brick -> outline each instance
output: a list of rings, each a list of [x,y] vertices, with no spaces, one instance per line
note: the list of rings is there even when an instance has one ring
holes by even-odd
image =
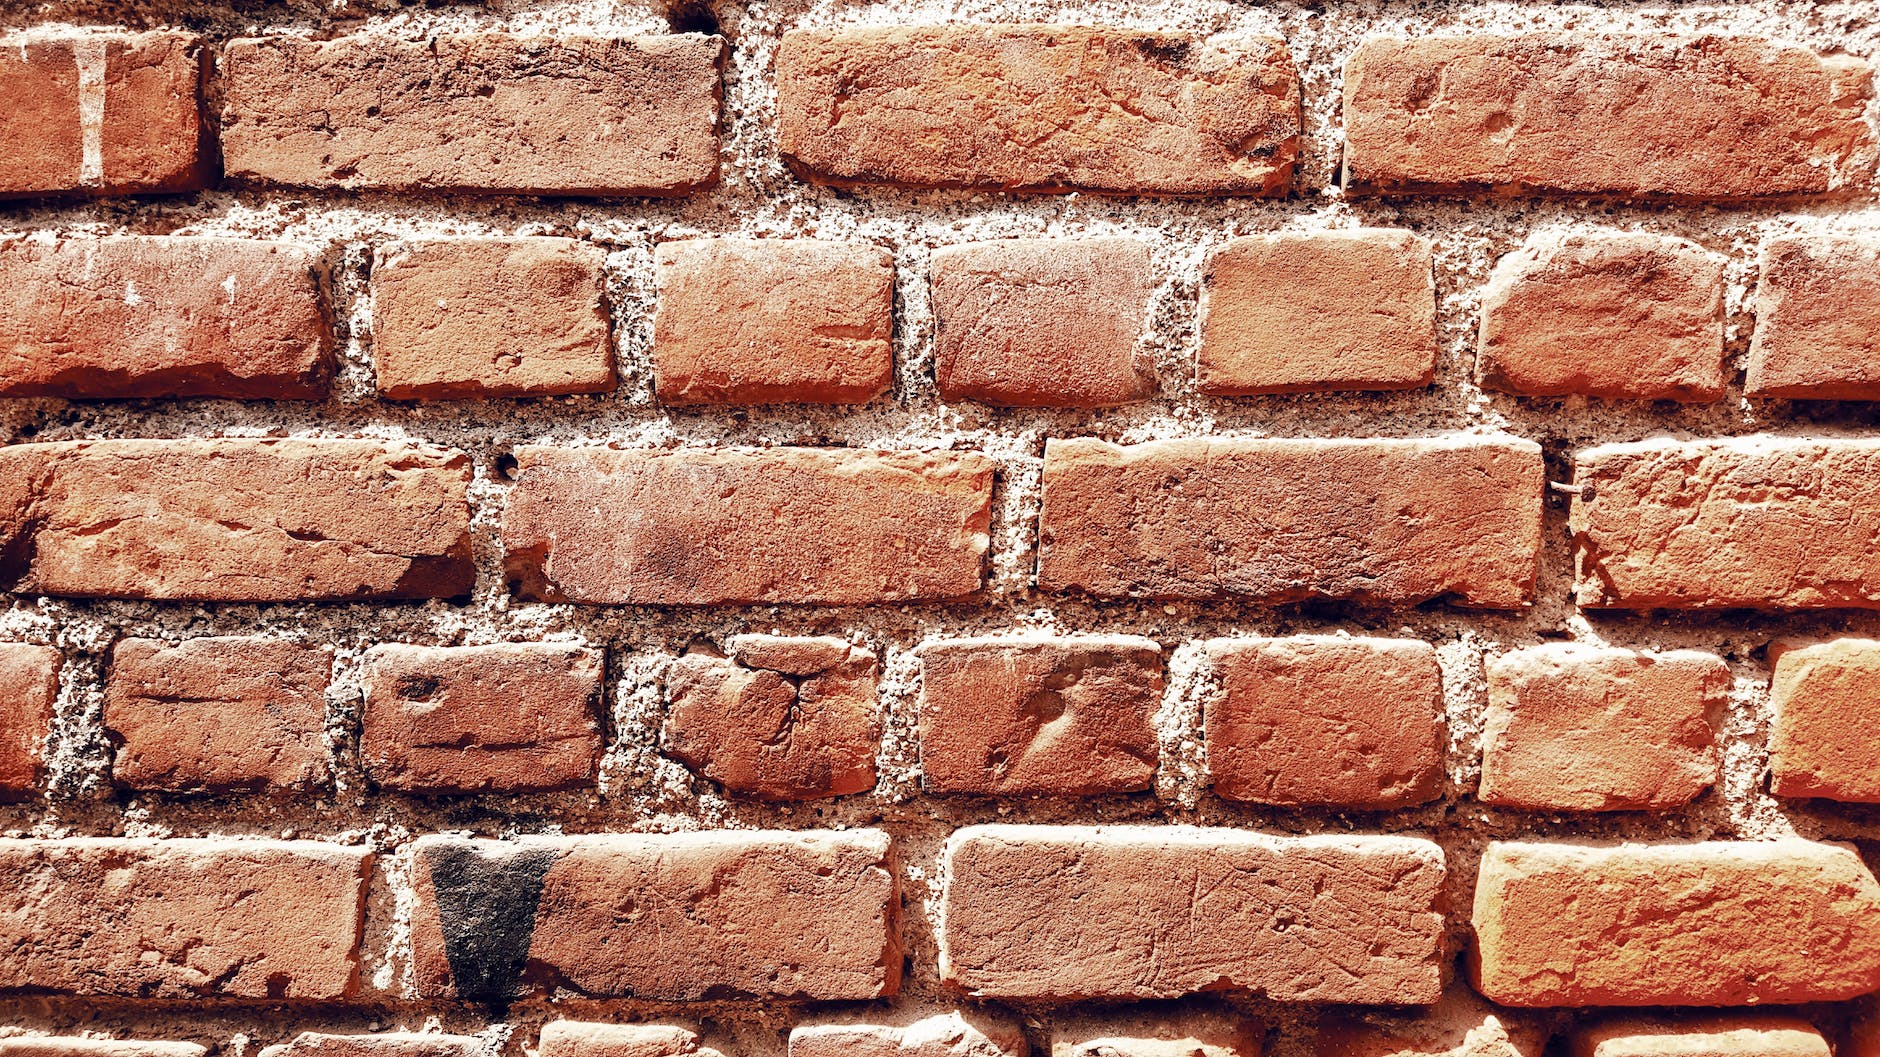
[[[923,787],[929,791],[986,795],[1043,795],[1072,796],[1135,792],[1151,788],[1159,752],[1153,717],[1160,706],[1164,684],[1162,648],[1152,640],[1131,636],[1027,636],[1020,638],[968,639],[930,643],[919,650],[922,672],[919,712],[919,740]]]
[[[1281,1002],[1426,1003],[1436,1000],[1440,987],[1442,917],[1436,907],[1444,876],[1442,849],[1427,841],[1400,837],[1276,837],[1247,831],[1180,826],[1114,827],[988,825],[956,830],[944,852],[947,880],[938,932],[941,980],[978,997],[1051,1000],[1171,998],[1202,991],[1250,992]]]
[[[1190,35],[1080,25],[968,25],[794,30],[784,35],[777,57],[779,135],[785,160],[806,179],[840,185],[869,184],[1123,193],[1278,195],[1288,191],[1300,150],[1300,76],[1283,41],[1261,35],[1214,41]]]
[[[1343,92],[1346,181],[1351,188],[1385,193],[1474,189],[1693,199],[1728,199],[1830,192],[1863,187],[1873,175],[1877,147],[1862,114],[1873,89],[1869,64],[1848,56],[1823,56],[1802,47],[1745,37],[1536,33],[1365,40],[1346,63]]]
[[[1221,397],[1345,390],[1395,390],[1421,388],[1432,382],[1437,351],[1432,249],[1428,240],[1407,231],[1388,228],[1252,236],[1232,239],[1208,257],[1203,285],[1197,381],[1200,392]]]
[[[687,605],[785,603],[860,604],[964,597],[980,589],[987,550],[993,463],[977,453],[794,448],[631,451],[526,446],[518,449],[519,477],[506,502],[503,526],[507,570],[522,598],[590,603]]]
[[[1684,1020],[1644,1020],[1624,1019],[1605,1022],[1578,1032],[1573,1042],[1572,1057],[1830,1057],[1830,1047],[1821,1033],[1806,1021],[1790,1016],[1761,1015],[1729,1017],[1701,1017]]]
[[[172,645],[149,639],[125,639],[114,645],[104,701],[104,723],[116,747],[111,774],[117,785],[133,789],[179,791],[281,788],[294,789],[323,785],[330,777],[324,738],[327,710],[324,696],[330,681],[334,652],[331,647],[259,637],[194,638]]]
[[[241,399],[320,400],[326,397],[333,368],[331,329],[321,290],[322,265],[312,250],[292,243],[216,237],[130,235],[52,240],[35,238],[0,241],[0,277],[10,294],[0,305],[0,396],[78,398],[217,397]]]
[[[1434,1007],[1395,1015],[1338,1013],[1320,1020],[1315,1049],[1316,1057],[1543,1057],[1550,1034],[1535,1020],[1491,1006],[1458,984]]]
[[[653,347],[657,397],[666,404],[866,403],[887,390],[893,379],[892,330],[894,270],[891,253],[871,245],[803,239],[700,238],[660,243],[655,250],[656,304]]]
[[[683,1001],[748,996],[798,1000],[861,1000],[895,993],[902,962],[894,911],[898,901],[886,834],[876,830],[788,832],[726,831],[662,835],[607,835],[491,841],[431,836],[414,843],[414,977],[419,995],[492,1002],[531,991],[558,989],[588,997]]]
[[[563,395],[607,391],[615,386],[615,363],[607,314],[602,298],[604,253],[599,247],[561,237],[431,239],[390,243],[379,250],[372,273],[374,362],[380,394],[395,401]]]
[[[263,1048],[257,1057],[478,1057],[484,1043],[477,1036],[444,1034],[431,1032],[390,1032],[370,1034],[333,1034],[302,1032],[287,1043]]]
[[[840,639],[742,635],[730,639],[730,657],[690,655],[679,658],[665,677],[670,709],[663,728],[662,747],[670,755],[731,792],[778,800],[796,800],[852,794],[873,788],[882,733],[876,694],[876,654]]]
[[[38,782],[44,763],[44,748],[59,690],[62,654],[52,647],[17,643],[0,643],[0,720],[0,798],[9,799],[32,790]]]
[[[191,1042],[103,1039],[77,1036],[13,1036],[0,1039],[0,1057],[206,1057],[207,1047]]]
[[[1266,1024],[1226,1008],[1149,1006],[1056,1018],[1050,1026],[1051,1057],[1262,1057],[1267,1030]]]
[[[903,1025],[866,1022],[848,1022],[800,1024],[790,1031],[787,1057],[1026,1057],[1028,1048],[1022,1028],[1013,1020],[976,1012],[951,1011],[919,1019]]]
[[[620,1024],[558,1020],[542,1025],[537,1051],[538,1057],[686,1057],[695,1053],[705,1057],[721,1057],[716,1050],[701,1046],[697,1032],[691,1028],[672,1024]]]
[[[616,38],[569,33],[525,36],[488,32],[403,38],[375,35],[322,40],[285,36],[230,41],[221,52],[221,148],[227,176],[241,182],[396,191],[449,190],[571,195],[665,195],[686,193],[717,182],[722,39],[700,34]]]
[[[1770,732],[1771,791],[1782,797],[1813,797],[1851,803],[1880,803],[1880,738],[1874,738],[1875,703],[1880,700],[1880,640],[1843,638],[1804,646],[1779,642],[1771,650],[1774,662],[1770,699],[1775,713]]]
[[[1076,239],[1017,239],[942,247],[931,255],[931,292],[935,326],[935,376],[940,395],[947,401],[971,400],[998,406],[1108,407],[1148,399],[1157,391],[1153,360],[1140,340],[1149,316],[1154,285],[1146,243],[1132,237]]]
[[[1442,675],[1433,646],[1419,640],[1297,636],[1288,638],[1217,640],[1208,644],[1208,657],[1220,692],[1203,707],[1208,772],[1215,794],[1230,800],[1292,806],[1310,805],[1365,809],[1405,807],[1435,799],[1442,791],[1444,730]]]
[[[219,998],[331,1003],[355,995],[369,853],[359,848],[309,841],[79,838],[66,840],[0,840],[0,945],[10,953],[0,964],[0,991],[169,1000]]]
[[[1870,999],[1866,1004],[1867,1008],[1859,1013],[1850,1026],[1847,1041],[1848,1048],[1842,1057],[1880,1057],[1880,1009]]]
[[[1841,1000],[1880,989],[1880,886],[1852,848],[1789,838],[1771,841],[1641,845],[1582,845],[1494,842],[1484,852],[1475,891],[1473,968],[1477,990],[1494,1003],[1522,1007],[1687,1005],[1718,1006]]]
[[[1880,400],[1880,281],[1880,240],[1870,236],[1816,236],[1780,236],[1763,244],[1754,306],[1755,324],[1747,365],[1745,391],[1749,396],[1799,399]]]
[[[0,140],[9,146],[0,163],[0,198],[73,192],[109,195],[190,191],[202,187],[209,170],[202,148],[198,97],[205,55],[196,36],[171,32],[136,33],[52,31],[0,36],[0,93],[9,103],[0,113]]]
[[[118,440],[23,444],[0,450],[0,501],[0,588],[43,595],[214,601],[301,601],[467,596],[474,574],[468,538],[468,460],[461,453],[420,445],[337,440],[230,440]]]
[[[1656,653],[1565,643],[1551,643],[1494,657],[1487,665],[1489,703],[1482,732],[1483,762],[1478,798],[1485,803],[1527,809],[1569,811],[1663,810],[1678,807],[1698,797],[1719,778],[1721,762],[1716,733],[1733,683],[1727,665],[1716,655],[1691,649]]]
[[[1447,596],[1469,607],[1520,608],[1531,598],[1538,557],[1543,473],[1539,446],[1513,437],[1453,437],[1422,439],[1180,439],[1120,447],[1099,440],[1050,439],[1044,453],[1039,585],[1048,591],[1080,590],[1099,597],[1197,599],[1237,597],[1276,603],[1323,597],[1381,604],[1412,604]]]
[[[1573,481],[1583,492],[1571,501],[1570,523],[1576,560],[1576,599],[1582,607],[1624,609],[1811,608],[1880,608],[1880,461],[1880,441],[1758,436],[1683,442],[1666,439],[1600,446],[1577,453]]]
[[[1489,388],[1530,396],[1583,395],[1613,399],[1646,399],[1697,402],[1718,400],[1724,393],[1724,261],[1685,239],[1643,234],[1587,234],[1552,232],[1532,235],[1521,248],[1499,259],[1483,296],[1477,367],[1482,383]]]

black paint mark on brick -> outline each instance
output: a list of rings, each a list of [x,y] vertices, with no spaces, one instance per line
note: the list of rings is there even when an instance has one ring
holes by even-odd
[[[459,998],[502,1007],[515,997],[530,948],[545,877],[559,855],[551,848],[521,844],[465,841],[426,848],[426,862],[437,905],[446,957]]]

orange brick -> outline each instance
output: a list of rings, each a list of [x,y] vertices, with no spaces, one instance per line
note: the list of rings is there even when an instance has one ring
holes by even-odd
[[[15,643],[0,643],[0,722],[0,796],[9,798],[31,791],[38,782],[44,761],[44,748],[57,699],[62,655],[52,647]]]
[[[389,1032],[370,1034],[334,1034],[302,1032],[287,1043],[263,1048],[257,1057],[477,1057],[484,1042],[476,1036],[446,1034],[431,1032]]]
[[[1218,42],[1187,35],[1086,26],[957,24],[944,26],[801,29],[784,34],[777,59],[779,137],[785,159],[807,179],[831,183],[1173,194],[1282,194],[1289,188],[1300,149],[1300,78],[1283,40],[1259,35]]]
[[[1747,364],[1746,393],[1751,396],[1802,399],[1880,400],[1880,240],[1869,236],[1792,236],[1771,239],[1762,248],[1755,304],[1756,322]]]
[[[722,1057],[717,1051],[701,1046],[697,1032],[688,1027],[669,1024],[620,1024],[559,1020],[543,1024],[537,1049],[538,1057],[687,1057],[696,1053],[702,1057]]]
[[[1262,1022],[1222,1007],[1145,1005],[1054,1019],[1051,1025],[1051,1057],[1262,1057],[1268,1028]]]
[[[1316,1057],[1543,1057],[1550,1034],[1536,1020],[1487,1004],[1458,983],[1434,1007],[1395,1014],[1372,1013],[1361,1016],[1343,1012],[1320,1018],[1315,1049]]]
[[[1208,259],[1202,297],[1198,387],[1205,394],[1231,396],[1342,390],[1394,390],[1424,387],[1432,381],[1436,356],[1435,299],[1430,242],[1410,232],[1389,229],[1352,230],[1255,236],[1231,239]]]
[[[1813,797],[1853,803],[1880,803],[1880,739],[1874,736],[1876,702],[1880,702],[1880,641],[1845,638],[1806,646],[1778,645],[1771,650],[1774,660],[1771,700],[1775,715],[1770,734],[1771,790],[1780,797]]]
[[[954,1011],[926,1017],[906,1024],[867,1022],[802,1023],[790,1031],[787,1057],[1026,1057],[1028,1050],[1022,1027],[1010,1019],[974,1012],[970,1014]]]
[[[1580,1031],[1573,1041],[1572,1057],[1830,1057],[1828,1041],[1810,1023],[1795,1017],[1772,1015],[1721,1017],[1696,1017],[1680,1020],[1623,1019],[1605,1022]]]
[[[0,1057],[205,1057],[208,1048],[199,1044],[169,1041],[123,1040],[70,1036],[12,1036],[0,1040]]]

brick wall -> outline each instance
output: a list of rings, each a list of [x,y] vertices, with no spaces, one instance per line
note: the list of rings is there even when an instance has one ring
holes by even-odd
[[[1880,1057],[1880,362],[1879,20],[1863,2],[1746,1],[1699,9],[1190,1],[635,5],[615,1],[47,0],[0,13],[0,1057],[1663,1057]]]

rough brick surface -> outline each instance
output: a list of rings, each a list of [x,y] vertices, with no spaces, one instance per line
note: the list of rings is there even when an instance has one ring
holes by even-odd
[[[75,1036],[15,1036],[0,1039],[0,1057],[203,1057],[208,1052],[206,1046],[186,1042],[106,1039]]]
[[[948,842],[939,934],[941,979],[978,996],[1017,999],[1170,998],[1201,991],[1235,990],[1292,1002],[1431,1003],[1439,996],[1441,916],[1435,906],[1444,875],[1443,852],[1431,842],[1403,837],[1276,837],[1239,830],[1184,827],[989,826],[958,829]]]
[[[1337,1015],[1320,1022],[1315,1057],[1543,1057],[1549,1035],[1541,1023],[1522,1013],[1493,1007],[1458,983],[1434,1007],[1394,1015],[1374,1013],[1361,1016],[1348,1013]]]
[[[113,781],[127,788],[182,791],[278,788],[300,788],[326,782],[328,771],[324,734],[327,712],[324,694],[330,682],[334,653],[331,647],[260,637],[204,637],[171,644],[149,639],[127,639],[113,647],[104,705],[104,723],[117,746],[112,765]]]
[[[684,1057],[698,1053],[705,1057],[719,1057],[716,1051],[701,1047],[698,1033],[691,1028],[672,1024],[620,1024],[558,1020],[543,1025],[539,1036],[538,1057]]]
[[[66,840],[0,840],[0,943],[10,954],[0,965],[0,990],[175,1000],[217,997],[330,1003],[354,994],[369,854],[362,849],[309,841],[82,838]]]
[[[653,351],[658,399],[667,404],[772,403],[863,403],[886,391],[893,378],[892,327],[894,268],[890,252],[871,245],[803,239],[706,238],[663,242],[654,250],[657,291]]]
[[[1262,1057],[1268,1026],[1239,1012],[1203,1006],[1170,1007],[1152,1006],[1057,1018],[1051,1024],[1051,1057]]]
[[[14,797],[35,788],[44,760],[44,745],[53,716],[59,688],[60,652],[52,647],[18,643],[0,643],[0,797]]]
[[[1299,76],[1284,42],[1272,37],[1207,38],[1082,25],[957,25],[800,29],[784,34],[777,59],[779,137],[785,158],[806,178],[833,183],[1174,194],[1280,194],[1289,189],[1300,148]]]
[[[1078,589],[1100,597],[1193,598],[1241,597],[1277,603],[1324,596],[1385,604],[1411,604],[1447,595],[1470,607],[1519,608],[1531,595],[1540,540],[1542,465],[1538,445],[1510,438],[1453,437],[1415,440],[1276,440],[1182,439],[1122,447],[1095,440],[1051,438],[1045,450],[1039,584],[1047,590]]]
[[[414,973],[421,995],[491,1001],[546,988],[582,995],[685,1002],[733,994],[803,1000],[860,1000],[890,995],[898,988],[901,966],[888,836],[878,830],[845,832],[731,832],[526,839],[506,842],[427,836],[414,844],[414,880],[419,902],[413,921]]]
[[[483,1041],[475,1036],[443,1034],[432,1032],[389,1032],[369,1034],[333,1034],[302,1032],[286,1044],[264,1048],[258,1057],[477,1057]]]
[[[1154,284],[1146,243],[1134,238],[1020,239],[943,247],[932,254],[930,268],[935,326],[935,377],[941,397],[949,401],[972,400],[997,406],[1052,406],[1107,407],[1145,399],[1155,394],[1154,364],[1141,339],[1148,319]]]
[[[526,643],[468,647],[429,647],[394,644],[375,646],[366,653],[364,677],[364,713],[360,752],[367,775],[381,787],[413,792],[523,791],[580,785],[593,779],[601,746],[597,716],[603,661],[599,651],[563,644]]]
[[[467,594],[472,581],[466,500],[469,468],[463,455],[427,446],[315,440],[104,440],[0,447],[0,587],[39,594],[133,598],[250,601],[447,597]]]
[[[1880,886],[1852,848],[1788,838],[1770,841],[1649,845],[1491,844],[1484,854],[1475,891],[1473,967],[1478,990],[1491,1001],[1510,1006],[1568,1006],[1739,1005],[1840,1000],[1880,989]]]
[[[1817,193],[1862,187],[1873,175],[1877,146],[1862,113],[1872,93],[1872,72],[1866,61],[1754,38],[1537,33],[1507,37],[1489,35],[1366,40],[1346,63],[1344,80],[1345,170],[1350,186],[1384,192],[1482,188],[1698,199],[1726,199]]]
[[[696,604],[776,602],[850,604],[961,597],[980,588],[988,538],[993,464],[979,454],[816,449],[629,451],[532,446],[518,449],[519,478],[506,503],[503,528],[507,567],[522,597],[593,603]]]
[[[1159,751],[1153,716],[1162,703],[1162,649],[1152,640],[1130,636],[1029,637],[943,641],[922,646],[919,736],[922,784],[928,791],[990,795],[1018,794],[1075,795],[1133,792],[1151,787]]]
[[[1744,388],[1749,396],[1800,399],[1880,400],[1880,238],[1818,235],[1777,237],[1762,246],[1754,309],[1755,322]]]
[[[1601,1023],[1578,1032],[1573,1040],[1572,1057],[1829,1057],[1830,1047],[1822,1034],[1805,1020],[1789,1016],[1763,1015],[1695,1018],[1687,1020],[1646,1020],[1620,1019]]]
[[[1521,248],[1499,259],[1483,296],[1477,368],[1484,385],[1512,393],[1539,396],[1589,395],[1598,397],[1706,401],[1720,399],[1724,389],[1724,261],[1685,239],[1643,234],[1580,234],[1552,232],[1531,236]]]
[[[1207,650],[1219,692],[1203,709],[1208,772],[1215,794],[1231,800],[1283,805],[1317,805],[1364,809],[1401,807],[1430,801],[1441,792],[1443,755],[1442,675],[1434,648],[1417,640],[1298,636],[1286,638],[1214,641]]]
[[[717,181],[720,37],[698,35],[610,37],[565,33],[523,36],[489,32],[408,38],[354,36],[322,41],[290,36],[235,40],[224,46],[219,62],[222,89],[221,146],[226,174],[237,181],[398,191],[453,189],[540,194],[681,194]]]
[[[0,396],[53,396],[71,398],[186,397],[317,400],[325,398],[334,359],[319,275],[324,269],[312,249],[291,243],[230,238],[136,235],[52,240],[18,239],[0,242],[0,278],[10,293],[0,305]]]
[[[1845,638],[1807,645],[1781,644],[1773,650],[1774,668],[1770,696],[1775,715],[1769,735],[1771,790],[1780,797],[1813,797],[1853,803],[1880,803],[1880,739],[1874,736],[1876,719],[1880,717],[1880,640]]]
[[[1390,229],[1355,230],[1251,236],[1230,240],[1209,258],[1204,278],[1197,383],[1203,393],[1228,396],[1343,390],[1393,390],[1423,387],[1432,381],[1436,356],[1436,304],[1430,242],[1410,232]]]
[[[441,239],[398,242],[381,247],[372,272],[374,363],[379,391],[390,400],[563,395],[604,391],[614,386],[614,354],[602,293],[604,252],[598,247],[561,237]]]
[[[904,1025],[861,1022],[845,1022],[801,1024],[791,1030],[788,1043],[788,1057],[1026,1057],[1028,1050],[1023,1030],[1015,1021],[983,1014],[954,1011],[929,1016]]]

